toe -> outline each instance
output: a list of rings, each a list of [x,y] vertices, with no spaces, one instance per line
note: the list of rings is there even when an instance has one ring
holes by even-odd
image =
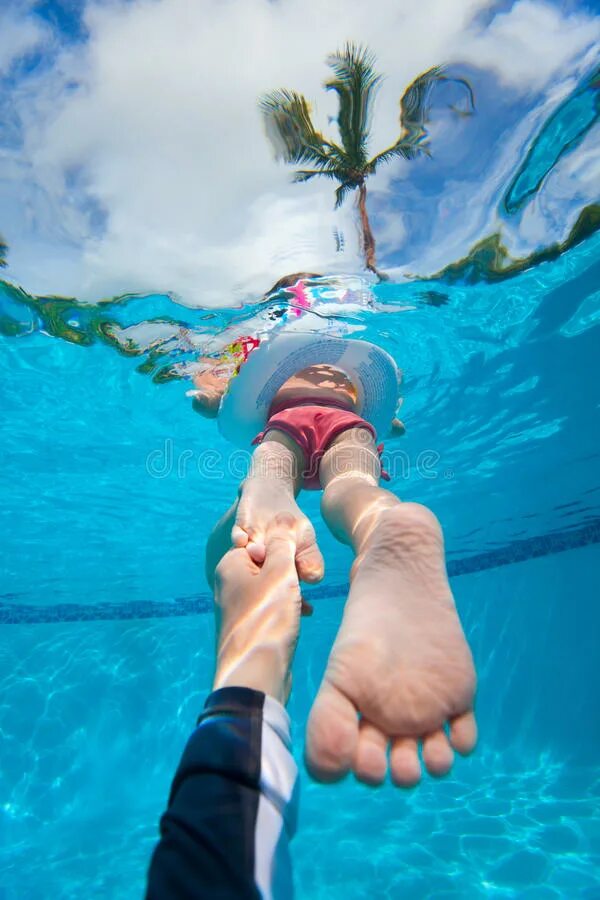
[[[412,738],[398,738],[393,741],[390,756],[390,763],[391,775],[393,783],[400,787],[411,787],[417,784],[421,778],[421,767],[418,755],[417,744],[416,740]]]
[[[265,538],[263,532],[256,528],[252,527],[245,527],[237,522],[233,527],[231,533],[231,539],[233,547],[238,548],[245,547],[251,559],[258,565],[262,565],[265,559],[266,553]]]
[[[375,726],[363,719],[360,723],[356,756],[353,768],[357,779],[369,785],[378,785],[384,781],[387,770],[387,752],[388,738]]]
[[[232,545],[237,548],[246,546],[249,540],[247,532],[243,528],[236,524],[232,527],[231,537]]]
[[[475,717],[472,710],[453,719],[450,724],[450,742],[452,746],[458,752],[463,755],[469,754],[474,748],[477,741],[477,727]]]
[[[309,583],[316,583],[322,580],[324,573],[324,563],[323,558],[315,543],[311,545],[298,550],[295,557],[297,570],[300,580]]]
[[[325,679],[316,698],[308,720],[305,753],[305,759],[308,771],[317,781],[330,782],[343,778],[349,771],[355,758],[358,739],[358,719],[355,707],[345,696]]]
[[[447,737],[444,731],[440,730],[423,737],[423,759],[426,767],[431,775],[440,777],[448,773],[453,763],[454,756]]]
[[[261,541],[249,541],[246,548],[249,555],[253,562],[260,566],[265,561],[266,555],[266,549],[265,544]]]
[[[307,523],[303,526],[301,526],[297,541],[297,548],[295,557],[298,576],[302,581],[310,583],[315,583],[323,579],[324,571],[324,560],[316,542],[316,537],[313,526]]]

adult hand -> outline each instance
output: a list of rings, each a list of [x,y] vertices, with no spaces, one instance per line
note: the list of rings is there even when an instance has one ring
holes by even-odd
[[[266,555],[262,565],[255,563],[244,548],[234,548],[225,555],[217,567],[215,581],[215,601],[217,624],[217,661],[213,689],[229,686],[240,686],[262,691],[285,703],[289,695],[291,683],[290,668],[298,636],[302,606],[302,601],[295,563],[295,544],[291,536],[290,523],[284,514],[275,518],[266,535]]]

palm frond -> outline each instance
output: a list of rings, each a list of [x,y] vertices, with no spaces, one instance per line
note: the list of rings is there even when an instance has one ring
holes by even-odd
[[[401,136],[405,138],[416,145],[422,144],[426,134],[425,125],[429,117],[432,93],[436,85],[442,82],[452,82],[462,85],[467,92],[470,109],[466,111],[469,115],[474,109],[474,95],[470,85],[466,79],[448,76],[442,66],[434,66],[417,77],[409,86],[400,99],[400,116]]]
[[[301,183],[306,182],[317,176],[323,176],[334,180],[340,178],[335,168],[329,167],[331,168],[324,168],[313,170],[298,170],[293,174],[292,181],[295,183]]]
[[[6,267],[7,264],[6,257],[8,250],[8,246],[0,235],[0,267]]]
[[[356,186],[353,184],[345,182],[338,187],[335,192],[335,209],[338,209],[343,203],[347,195],[350,191],[355,190]]]
[[[401,136],[416,146],[423,141],[426,134],[425,125],[429,116],[431,97],[434,85],[440,80],[444,79],[442,67],[435,66],[418,76],[409,86],[400,99],[400,118]]]
[[[303,95],[293,91],[282,89],[263,95],[259,101],[259,108],[264,117],[267,134],[274,148],[276,157],[290,163],[311,163],[318,166],[327,165],[329,158],[327,152],[328,143],[322,134],[315,129],[311,119],[309,103]]]
[[[306,182],[312,179],[312,178],[321,174],[321,170],[297,170],[294,174],[292,180],[295,183],[301,183]]]
[[[373,157],[365,166],[365,174],[368,175],[374,174],[379,165],[396,158],[401,158],[407,160],[415,159],[421,152],[428,153],[427,147],[423,145],[419,146],[401,137],[397,142]]]
[[[429,116],[431,96],[434,85],[440,80],[445,78],[442,67],[436,66],[419,75],[406,89],[400,100],[400,136],[396,142],[371,159],[367,165],[369,174],[374,173],[378,165],[398,157],[408,160],[412,160],[422,152],[427,152],[427,132],[425,126]]]
[[[461,110],[455,105],[451,104],[449,108],[458,114],[464,116],[472,115],[475,111],[475,99],[473,89],[466,78],[444,76],[443,79],[460,85],[465,89],[467,95],[469,108],[465,110]]]
[[[467,92],[469,107],[465,114],[470,114],[474,109],[474,95],[470,85],[466,79],[449,77],[442,66],[435,66],[418,76],[408,87],[400,99],[400,124],[401,132],[398,141],[371,159],[366,166],[368,174],[372,174],[378,165],[398,157],[410,160],[415,158],[420,154],[430,155],[426,126],[430,113],[432,93],[436,85],[443,81],[454,82],[463,86]],[[454,111],[459,112],[451,106]]]
[[[352,168],[359,169],[366,161],[372,99],[382,77],[374,71],[375,58],[367,49],[353,43],[347,43],[342,50],[330,55],[327,60],[327,64],[333,71],[334,77],[324,83],[325,88],[337,92],[339,105],[338,126],[347,162]]]

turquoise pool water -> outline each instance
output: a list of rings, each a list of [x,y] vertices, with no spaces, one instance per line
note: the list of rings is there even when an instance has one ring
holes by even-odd
[[[405,437],[386,451],[397,475],[390,486],[399,496],[428,503],[444,522],[452,583],[480,673],[478,751],[442,782],[427,780],[412,793],[366,789],[351,781],[327,789],[304,780],[300,828],[294,848],[298,897],[536,897],[595,896],[599,845],[597,745],[599,737],[595,671],[599,521],[597,383],[592,375],[598,339],[594,327],[567,327],[597,284],[596,236],[553,263],[495,287],[442,286],[450,301],[439,308],[421,304],[406,313],[364,313],[365,337],[377,332],[405,369]],[[85,348],[40,332],[3,340],[2,407],[5,412],[4,457],[2,640],[0,652],[2,756],[1,885],[5,897],[138,896],[172,770],[211,679],[212,616],[202,573],[202,548],[212,521],[235,493],[235,470],[213,424],[191,413],[181,380],[158,385],[135,370],[140,361],[119,355],[100,342]],[[300,758],[304,723],[342,610],[349,555],[318,529],[328,568],[325,584],[314,590],[315,616],[305,622],[295,667],[295,688],[290,706]],[[200,462],[207,447],[222,454],[223,465],[209,479]],[[387,285],[381,293],[404,301],[416,288]],[[424,474],[414,460],[426,449],[434,454]],[[318,518],[317,496],[308,494],[303,506]]]
[[[445,527],[449,574],[479,674],[477,751],[442,780],[425,779],[414,791],[367,788],[350,779],[337,786],[318,786],[303,772],[299,830],[292,849],[299,900],[383,898],[597,898],[600,855],[600,720],[597,688],[598,582],[600,531],[600,446],[598,368],[600,305],[600,208],[591,173],[597,163],[598,69],[588,64],[539,104],[532,89],[520,106],[492,92],[490,72],[471,70],[480,117],[469,134],[461,127],[436,170],[415,166],[414,177],[375,195],[373,225],[382,240],[382,265],[394,276],[383,284],[355,269],[322,277],[323,290],[352,289],[356,303],[316,306],[310,325],[377,342],[392,354],[403,371],[405,437],[386,444],[385,459],[396,495],[430,505]],[[223,441],[214,424],[194,414],[185,393],[197,354],[218,349],[229,336],[294,320],[288,296],[261,294],[289,268],[287,255],[274,261],[260,291],[243,284],[235,295],[211,283],[210,302],[201,295],[141,292],[85,301],[26,292],[45,263],[25,265],[27,247],[16,239],[15,264],[0,283],[0,408],[3,412],[0,617],[0,900],[139,897],[175,764],[212,681],[213,609],[203,575],[203,547],[216,516],[231,502],[248,458]],[[318,495],[307,494],[300,503],[315,522],[328,570],[323,584],[309,591],[315,615],[302,623],[290,708],[300,769],[304,725],[342,613],[350,558],[319,523]],[[471,223],[465,255],[448,251],[413,277],[414,261],[465,223]],[[396,214],[411,230],[408,248],[392,227]],[[453,194],[453,180],[465,168],[474,180]],[[85,209],[100,231],[101,208],[97,199]],[[84,178],[75,165],[66,181],[74,191]],[[486,196],[470,192],[479,176]],[[11,249],[9,222],[0,222]],[[507,151],[499,171],[491,162]],[[13,140],[0,129],[3,148]]]

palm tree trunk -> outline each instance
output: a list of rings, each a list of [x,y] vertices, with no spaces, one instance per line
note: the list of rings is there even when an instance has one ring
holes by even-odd
[[[362,236],[362,245],[366,268],[372,271],[376,271],[376,251],[375,240],[371,229],[366,206],[366,201],[367,191],[365,183],[361,182],[359,186],[358,207],[360,217]]]
[[[362,241],[362,246],[366,268],[378,276],[380,280],[387,280],[387,276],[379,272],[376,266],[376,245],[374,236],[372,232],[366,206],[367,189],[364,181],[359,184],[359,191],[357,204],[361,223]]]

